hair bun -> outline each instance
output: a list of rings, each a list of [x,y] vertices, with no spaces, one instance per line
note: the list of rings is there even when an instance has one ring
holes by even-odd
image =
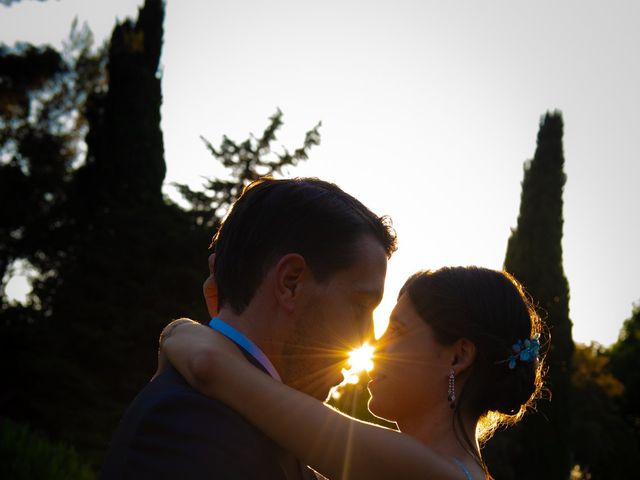
[[[495,368],[504,370],[501,381],[496,382],[496,387],[492,394],[489,392],[486,406],[487,410],[494,411],[508,415],[515,415],[519,413],[520,409],[528,403],[536,391],[536,374],[537,362],[526,363],[518,362],[514,369],[510,369],[504,364],[497,364]]]

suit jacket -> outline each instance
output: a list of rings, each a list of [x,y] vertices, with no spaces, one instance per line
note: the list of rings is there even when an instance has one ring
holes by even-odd
[[[231,408],[194,390],[173,367],[168,367],[163,373],[143,388],[125,413],[115,433],[102,470],[101,480],[152,479],[166,479],[203,480],[226,479],[308,480],[316,478],[314,474],[300,463],[292,454],[282,449]],[[258,368],[265,369],[245,352],[245,356]]]

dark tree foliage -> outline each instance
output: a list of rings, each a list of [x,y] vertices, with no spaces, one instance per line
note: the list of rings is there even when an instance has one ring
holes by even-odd
[[[303,145],[292,152],[285,148],[279,153],[273,151],[272,144],[276,139],[276,132],[283,125],[282,112],[278,109],[270,119],[270,123],[258,139],[252,135],[242,142],[235,142],[224,136],[218,149],[205,138],[201,137],[213,157],[229,171],[226,179],[214,178],[206,181],[202,190],[195,191],[185,184],[174,185],[190,206],[189,210],[196,224],[215,227],[231,205],[247,185],[261,177],[281,174],[286,167],[297,165],[300,161],[308,159],[308,154],[311,148],[320,144],[320,122],[305,134]]]
[[[633,307],[631,317],[624,322],[619,338],[611,347],[608,352],[610,360],[608,368],[624,385],[624,393],[619,399],[619,404],[626,422],[633,430],[636,441],[640,446],[640,371],[638,367],[640,363],[640,302]]]
[[[0,371],[8,387],[0,392],[0,415],[31,425],[55,440],[71,444],[97,468],[123,410],[155,371],[158,334],[175,317],[207,318],[200,287],[207,274],[208,244],[220,217],[248,182],[264,174],[272,174],[305,158],[310,147],[319,143],[318,126],[307,134],[303,147],[293,152],[271,155],[270,144],[282,122],[279,111],[261,138],[235,144],[225,138],[220,149],[209,148],[231,171],[227,179],[210,181],[204,194],[211,197],[199,212],[186,211],[163,197],[161,190],[165,169],[160,117],[161,96],[158,63],[162,46],[164,1],[146,0],[136,22],[128,21],[116,26],[107,50],[91,53],[89,32],[73,29],[69,48],[61,53],[50,49],[22,46],[2,50],[0,57],[0,121],[3,127],[0,148],[0,196],[8,207],[2,209],[0,251],[3,269],[17,260],[26,260],[34,267],[33,291],[26,306],[4,301],[0,310]]]
[[[73,448],[63,444],[50,442],[45,436],[26,427],[0,417],[0,478],[15,480],[31,480],[36,479],[59,480],[93,480],[97,477],[92,470]]]
[[[11,208],[0,226],[9,236],[0,242],[4,265],[16,259],[27,259],[37,272],[28,306],[6,304],[0,314],[0,367],[4,378],[12,378],[0,397],[0,413],[28,423],[57,439],[73,444],[97,465],[124,408],[154,371],[158,332],[170,319],[184,315],[200,318],[205,312],[201,296],[201,284],[207,273],[207,244],[212,232],[196,227],[182,210],[163,201],[161,187],[165,169],[160,124],[160,82],[157,68],[162,39],[163,1],[147,0],[136,23],[129,22],[116,26],[107,56],[108,84],[100,71],[101,62],[79,54],[73,63],[51,50],[28,47],[10,52],[8,64],[23,53],[29,56],[21,70],[9,77],[12,69],[3,70],[3,78],[18,78],[18,73],[33,80],[12,96],[2,96],[22,108],[4,108],[2,122],[10,123],[11,131],[6,131],[0,182],[12,188],[1,191]],[[80,140],[86,134],[87,162],[79,163]]]
[[[626,421],[620,410],[620,400],[624,399],[626,389],[622,382],[610,373],[608,353],[601,347],[594,345],[587,346],[577,345],[574,353],[572,381],[573,391],[572,411],[574,419],[571,435],[571,440],[574,463],[580,466],[580,470],[586,478],[603,479],[637,479],[637,460],[640,454],[639,444],[630,423]],[[637,361],[634,365],[634,371],[637,367]]]
[[[568,309],[569,289],[562,262],[563,210],[562,194],[565,182],[563,145],[563,121],[559,111],[543,115],[537,139],[537,147],[533,160],[525,164],[520,207],[517,228],[513,229],[508,243],[504,268],[518,279],[533,297],[550,330],[551,342],[546,360],[549,368],[547,384],[552,393],[552,401],[538,401],[538,412],[528,414],[517,428],[498,433],[484,451],[490,469],[498,479],[507,478],[527,479],[542,478],[551,480],[568,478],[571,467],[570,438],[571,428],[571,362],[574,348]]]
[[[17,258],[25,258],[44,272],[51,271],[56,264],[58,247],[51,241],[56,232],[67,226],[60,209],[67,200],[69,183],[80,156],[81,140],[86,130],[86,121],[80,113],[90,91],[100,88],[104,81],[102,70],[103,56],[101,52],[91,52],[92,38],[88,29],[78,29],[75,21],[69,39],[61,53],[50,48],[19,44],[12,48],[0,45],[0,201],[3,206],[0,215],[0,279],[4,276],[9,265]],[[2,308],[6,307],[6,300],[2,294]]]
[[[59,272],[72,256],[73,233],[78,223],[70,215],[70,193],[72,180],[81,159],[82,139],[87,130],[87,122],[82,112],[89,96],[105,87],[103,51],[92,52],[92,36],[87,28],[79,29],[74,21],[68,42],[61,53],[50,48],[19,44],[12,48],[2,47],[0,55],[0,199],[3,205],[0,221],[0,273],[4,274],[8,266],[16,260],[27,260],[37,274],[33,283],[33,292],[26,306],[10,304],[3,293],[0,311],[0,371],[11,380],[0,398],[0,412],[47,427],[36,410],[49,408],[53,417],[58,404],[47,406],[45,398],[38,398],[39,381],[43,375],[39,367],[53,365],[59,353],[54,350],[45,320],[52,315],[51,305],[56,286],[60,284]],[[50,382],[48,396],[57,389],[55,383]],[[68,373],[62,370],[56,373],[58,378]]]
[[[0,105],[4,120],[12,119],[26,121],[25,114],[31,110],[30,99],[30,94],[39,90],[56,75],[66,70],[66,66],[60,53],[50,47],[37,47],[27,44],[17,44],[13,49],[4,45],[0,46]]]

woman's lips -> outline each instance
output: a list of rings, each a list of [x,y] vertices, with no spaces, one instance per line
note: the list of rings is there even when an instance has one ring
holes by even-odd
[[[372,383],[377,383],[387,377],[384,373],[374,371],[369,373],[371,381],[370,379],[369,385],[374,384]]]

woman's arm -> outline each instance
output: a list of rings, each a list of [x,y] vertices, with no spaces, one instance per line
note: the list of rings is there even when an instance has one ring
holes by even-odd
[[[336,479],[387,479],[391,478],[414,479],[460,479],[462,473],[449,461],[407,435],[348,417],[317,400],[276,381],[251,365],[242,356],[235,345],[216,332],[195,322],[178,324],[161,345],[169,360],[193,387],[210,397],[218,399],[232,407],[278,443],[324,475]]]

